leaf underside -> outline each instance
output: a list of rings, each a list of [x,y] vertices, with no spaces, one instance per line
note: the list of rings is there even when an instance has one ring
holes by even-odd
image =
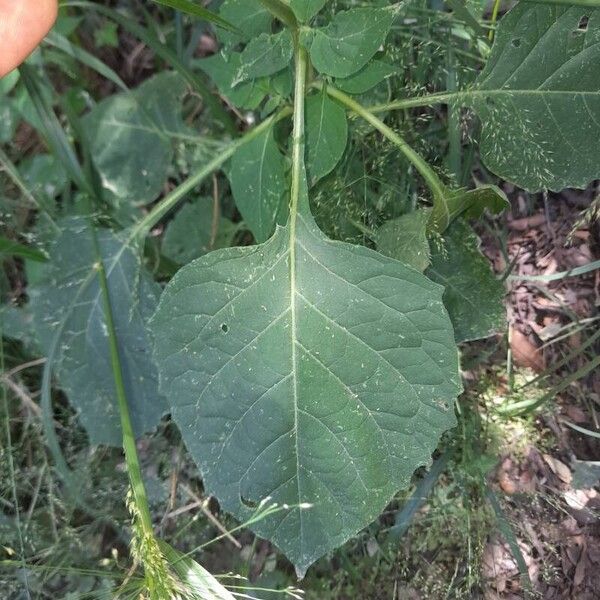
[[[584,188],[592,180],[600,177],[600,39],[600,9],[580,6],[565,6],[520,2],[501,21],[489,61],[477,81],[476,89],[469,101],[480,116],[483,125],[481,151],[484,162],[494,173],[530,191],[549,189],[558,191],[567,187]]]
[[[50,250],[49,271],[44,282],[28,289],[37,337],[43,352],[48,355],[56,335],[60,335],[58,352],[52,365],[62,388],[72,404],[80,413],[79,418],[89,435],[90,443],[121,447],[123,439],[115,393],[99,278],[94,269],[95,257],[89,225],[85,219],[71,218],[60,222],[63,231]],[[108,230],[98,230],[98,238],[100,250],[107,273],[109,290],[134,433],[138,435],[154,429],[166,411],[166,404],[158,391],[158,375],[150,353],[152,345],[146,323],[159,302],[160,288],[140,267],[136,253]]]
[[[258,534],[275,542],[302,573],[319,557],[337,547],[378,516],[397,490],[408,485],[415,468],[429,463],[441,433],[454,425],[453,402],[461,388],[452,326],[442,303],[442,289],[419,273],[367,248],[327,240],[308,214],[300,215],[294,225],[279,226],[271,239],[259,246],[223,249],[203,257],[183,268],[167,286],[151,325],[159,341],[155,348],[163,394],[170,399],[174,418],[194,459],[200,465],[207,491],[217,496],[222,506],[243,521],[251,516],[255,505],[267,497],[290,508],[252,526]],[[300,503],[311,503],[312,508],[300,509]]]

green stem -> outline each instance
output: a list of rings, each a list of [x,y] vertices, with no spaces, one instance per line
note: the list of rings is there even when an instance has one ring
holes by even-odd
[[[488,33],[488,38],[491,42],[494,40],[495,28],[495,24],[496,24],[500,6],[501,4],[501,0],[495,0],[493,7],[493,11],[492,12],[490,25],[491,25],[490,29]]]
[[[373,114],[395,110],[419,107],[434,106],[432,105],[449,103],[458,98],[472,93],[469,91],[456,91],[454,92],[441,92],[417,97],[402,99],[387,103],[375,105],[368,108],[369,112]]]
[[[95,265],[98,275],[102,294],[104,313],[108,334],[110,359],[119,411],[123,437],[123,445],[129,477],[142,528],[145,534],[153,537],[153,530],[148,501],[143,481],[128,404],[118,347],[116,329],[114,324],[112,308],[106,272],[101,256],[94,227],[90,223],[97,260]]]
[[[323,86],[322,83],[319,87],[326,90],[329,95],[334,98],[368,122],[388,139],[397,146],[406,157],[414,166],[423,178],[433,194],[434,204],[443,202],[447,194],[446,187],[436,173],[422,157],[399,135],[377,117],[369,110],[344,93],[330,86]]]
[[[295,66],[296,73],[295,80],[295,90],[293,116],[293,137],[291,191],[290,210],[290,235],[293,239],[303,183],[305,179],[304,162],[305,145],[304,141],[305,131],[305,108],[306,78],[308,67],[308,58],[306,49],[297,43]]]

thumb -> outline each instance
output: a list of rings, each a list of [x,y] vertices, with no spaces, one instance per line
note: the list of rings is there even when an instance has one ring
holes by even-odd
[[[2,77],[18,66],[37,46],[48,32],[56,20],[58,8],[57,0],[0,0],[0,77]]]

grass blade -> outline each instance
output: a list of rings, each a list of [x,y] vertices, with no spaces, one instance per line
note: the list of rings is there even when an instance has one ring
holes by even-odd
[[[220,27],[233,32],[239,32],[239,30],[233,25],[215,13],[195,3],[188,0],[152,0],[157,3],[175,9],[192,16],[198,17],[204,20],[212,23]]]
[[[520,574],[523,587],[526,591],[531,591],[532,585],[527,566],[512,527],[505,514],[496,495],[490,487],[486,485],[486,496],[492,507],[496,517],[498,528],[506,541],[517,564]]]
[[[4,237],[0,237],[0,258],[3,256],[17,256],[21,258],[38,262],[46,262],[47,258],[44,253],[36,249],[19,243]]]

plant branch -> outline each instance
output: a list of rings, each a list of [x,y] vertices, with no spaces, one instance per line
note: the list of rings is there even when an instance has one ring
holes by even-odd
[[[325,89],[327,93],[368,122],[388,139],[396,145],[422,176],[433,195],[434,206],[444,204],[447,193],[447,189],[439,177],[431,167],[418,152],[417,152],[398,134],[377,117],[369,110],[344,93],[330,86],[326,86],[320,85],[321,89]]]

